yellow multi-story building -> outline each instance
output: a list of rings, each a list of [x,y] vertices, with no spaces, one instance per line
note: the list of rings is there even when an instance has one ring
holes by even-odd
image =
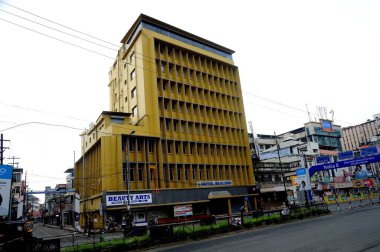
[[[122,45],[109,74],[110,111],[102,113],[95,124],[82,134],[83,156],[76,162],[76,188],[82,196],[81,203],[81,214],[85,213],[99,228],[103,225],[103,219],[111,216],[119,220],[128,209],[134,214],[135,222],[144,222],[151,216],[169,219],[173,217],[190,216],[195,217],[210,214],[229,214],[240,209],[242,205],[253,208],[256,204],[253,187],[254,181],[243,102],[238,70],[231,57],[234,51],[142,14],[138,18],[121,41]]]

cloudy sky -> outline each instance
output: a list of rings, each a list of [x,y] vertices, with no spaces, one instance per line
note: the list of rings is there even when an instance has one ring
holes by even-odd
[[[255,133],[264,134],[281,133],[300,127],[309,120],[306,103],[313,121],[317,117],[317,107],[325,107],[329,118],[334,114],[335,123],[344,127],[362,123],[380,111],[380,1],[245,1],[143,1],[80,1],[0,0],[0,133],[12,142],[6,144],[5,157],[18,157],[19,167],[24,168],[30,187],[34,190],[43,190],[45,186],[54,186],[58,183],[64,183],[64,170],[74,166],[74,151],[77,159],[80,155],[80,142],[79,133],[98,117],[101,111],[109,110],[108,81],[108,72],[122,38],[139,15],[143,13],[236,51],[233,62],[239,67],[247,121],[252,122]]]

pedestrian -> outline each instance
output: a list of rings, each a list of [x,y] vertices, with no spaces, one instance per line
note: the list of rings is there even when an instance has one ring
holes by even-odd
[[[124,215],[122,218],[122,226],[123,236],[125,239],[126,235],[127,225],[127,221]]]
[[[112,229],[114,232],[115,230],[113,219],[111,216],[109,219],[108,230],[106,231],[110,231]]]
[[[90,217],[88,220],[88,236],[92,235],[91,234],[91,230],[93,229],[93,222]]]
[[[243,204],[240,209],[241,213],[241,223],[243,226],[244,222],[244,215],[245,207]]]

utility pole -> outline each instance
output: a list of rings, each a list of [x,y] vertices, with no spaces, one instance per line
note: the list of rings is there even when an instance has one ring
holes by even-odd
[[[27,217],[28,211],[28,201],[27,186],[27,170],[25,173],[25,180],[24,191],[24,195],[25,199],[24,197],[25,209],[25,217]]]
[[[20,160],[20,158],[13,156],[9,158],[6,159],[11,159],[12,161],[12,163],[11,163],[14,168],[15,168],[16,163],[17,165],[19,164],[15,162],[16,158],[18,160],[19,158]]]
[[[130,146],[129,143],[129,139],[130,135],[134,134],[135,133],[134,129],[133,132],[132,130],[128,136],[127,134],[126,149],[126,156],[127,180],[127,196],[128,194],[127,203],[128,219],[130,223],[130,224],[134,221],[132,220],[131,219],[131,215],[130,208],[131,210],[130,193],[130,169],[129,154],[129,150]],[[122,139],[122,136],[121,137]]]
[[[3,134],[0,134],[0,164],[3,165],[3,161],[4,157],[3,154],[5,150],[5,149],[9,149],[9,147],[4,147],[4,142],[7,141],[9,142],[11,140],[6,140],[3,138]]]
[[[289,206],[288,201],[286,184],[283,170],[281,159],[280,157],[279,146],[277,139],[277,136],[275,132],[274,133],[277,149],[278,158],[281,171],[281,172],[283,183],[285,195],[285,202],[286,206]]]

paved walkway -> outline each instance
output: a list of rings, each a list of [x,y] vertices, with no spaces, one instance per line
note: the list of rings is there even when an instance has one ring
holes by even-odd
[[[35,223],[33,227],[33,236],[38,238],[49,239],[54,239],[59,238],[61,242],[61,247],[65,247],[80,244],[92,244],[98,242],[102,239],[105,241],[109,241],[115,239],[120,239],[124,237],[121,231],[117,231],[108,233],[103,233],[99,230],[94,230],[89,237],[87,234],[82,233],[74,232],[74,228],[69,226],[63,227],[62,230],[59,226],[49,225],[43,225],[43,223]]]
[[[377,205],[380,204],[379,200],[378,199],[376,200],[372,200],[372,202],[369,200],[362,200],[362,202],[358,201],[354,201],[351,203],[351,207],[350,204],[348,202],[342,203],[339,204],[339,206],[336,204],[329,204],[327,205],[329,210],[333,212],[346,211],[350,211],[348,210],[358,208],[365,207],[369,207],[373,206],[373,204]]]

